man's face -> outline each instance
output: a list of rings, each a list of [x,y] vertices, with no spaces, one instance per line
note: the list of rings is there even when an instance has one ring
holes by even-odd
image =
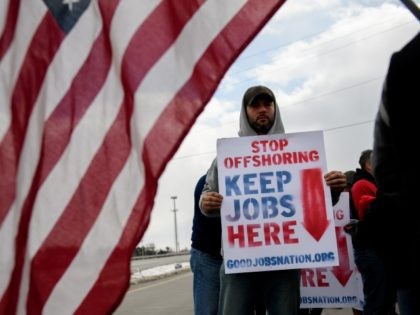
[[[257,134],[262,135],[267,134],[270,129],[273,125],[275,118],[275,105],[271,98],[268,95],[262,94],[257,96],[253,99],[252,103],[246,107],[246,111],[249,123],[251,127],[255,130]]]

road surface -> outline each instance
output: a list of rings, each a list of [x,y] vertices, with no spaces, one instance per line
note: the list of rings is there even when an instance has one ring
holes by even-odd
[[[119,307],[114,314],[117,315],[134,315],[138,314],[145,315],[193,315],[192,284],[192,274],[189,270],[172,276],[167,278],[135,285],[131,286],[124,299]],[[353,315],[351,309],[325,309],[321,315]]]
[[[138,284],[130,287],[123,301],[114,314],[117,315],[133,315],[137,314],[146,315],[193,315],[192,284],[192,274],[189,270],[160,280]]]

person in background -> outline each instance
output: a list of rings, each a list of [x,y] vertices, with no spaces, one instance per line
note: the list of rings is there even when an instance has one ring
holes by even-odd
[[[353,182],[351,190],[351,195],[354,207],[356,211],[355,215],[358,220],[363,220],[365,212],[369,205],[373,200],[376,196],[377,189],[375,180],[373,176],[372,161],[371,162],[372,153],[372,149],[368,149],[361,152],[359,159],[360,168],[357,168],[355,173],[353,177]]]
[[[219,218],[210,218],[203,215],[198,206],[201,193],[204,186],[206,175],[202,175],[196,184],[194,192],[194,212],[191,241],[190,266],[193,273],[193,289],[194,315],[217,315],[220,289],[220,268],[223,261],[221,254],[221,223]],[[262,294],[256,300],[254,315],[263,315],[266,313]]]
[[[354,177],[356,173],[357,172],[353,170],[349,170],[344,173],[346,177],[346,184],[347,184],[344,190],[344,192],[349,192],[347,193],[351,194],[351,189],[353,185],[354,179]],[[349,196],[350,208],[350,217],[351,219],[355,219],[357,218],[357,214],[352,204],[351,196]],[[362,315],[362,311],[354,308],[352,308],[353,315]]]
[[[202,214],[199,207],[199,199],[205,183],[206,175],[202,175],[195,186],[194,195],[194,213],[192,229],[191,242],[190,267],[193,273],[193,289],[194,315],[217,315],[219,299],[220,280],[219,279],[220,268],[223,261],[221,254],[221,224],[220,219],[207,217]]]
[[[364,301],[363,314],[368,315],[378,314],[391,315],[395,315],[395,293],[392,282],[387,271],[387,266],[381,253],[368,239],[362,238],[353,238],[355,261],[358,269],[361,274],[363,282]],[[351,190],[351,204],[356,210],[352,212],[356,214],[358,220],[363,221],[367,210],[370,204],[376,197],[376,193],[377,189],[372,166],[372,150],[368,149],[361,152],[359,159],[360,168],[356,169]]]
[[[350,200],[349,199],[350,205],[350,219],[356,219],[357,221],[358,216],[356,210],[352,204],[351,195],[351,189],[354,181],[354,177],[356,173],[357,172],[353,170],[349,170],[344,173],[346,177],[346,182],[347,184],[344,190],[344,192],[348,192]]]
[[[221,285],[221,291],[219,303],[219,315],[248,315],[254,312],[255,301],[257,296],[262,293],[264,297],[265,306],[268,314],[298,315],[300,300],[300,270],[296,269],[232,274],[225,274],[223,263],[220,273]],[[279,110],[274,94],[270,89],[264,86],[252,86],[244,93],[240,115],[240,125],[239,136],[249,136],[273,134],[280,134],[285,133]],[[218,185],[218,170],[215,158],[207,173],[206,182],[200,202],[201,211],[207,216],[218,217],[220,221],[220,209],[223,197],[219,192]],[[345,177],[342,172],[332,171],[324,176],[326,183],[334,193],[333,199],[338,200],[339,193],[345,188]]]
[[[353,184],[354,178],[354,174],[355,176],[356,171],[352,170],[349,170],[344,173],[346,177],[346,186],[344,190],[342,191],[346,192],[350,192]]]

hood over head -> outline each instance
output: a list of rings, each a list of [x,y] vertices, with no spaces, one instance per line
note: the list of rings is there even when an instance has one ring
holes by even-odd
[[[275,119],[273,125],[267,134],[284,134],[284,129],[283,124],[281,120],[279,108],[276,101],[274,94],[270,89],[264,86],[255,86],[249,88],[245,93],[243,97],[242,106],[240,114],[240,125],[239,136],[250,136],[259,135],[250,127],[246,113],[246,106],[252,102],[255,97],[262,94],[266,94],[274,101],[275,105]],[[204,187],[203,192],[214,191],[219,192],[218,179],[218,175],[217,158],[215,158],[207,173],[205,186]],[[212,215],[206,214],[203,212],[206,216],[220,216],[220,213],[216,213]],[[200,206],[201,204],[201,197],[200,199]]]
[[[279,108],[276,101],[274,93],[268,88],[260,85],[248,88],[243,97],[239,124],[240,126],[238,134],[240,136],[250,136],[257,135],[257,132],[250,126],[246,112],[246,107],[258,96],[264,94],[271,98],[275,105],[275,119],[273,125],[267,134],[281,134],[285,132],[283,124],[281,118]]]

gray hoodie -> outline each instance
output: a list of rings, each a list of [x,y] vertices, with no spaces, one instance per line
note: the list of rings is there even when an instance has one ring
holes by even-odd
[[[243,96],[239,125],[240,126],[238,134],[240,137],[245,136],[254,136],[258,135],[256,131],[249,124],[246,112],[246,106],[251,103],[253,99],[257,96],[262,94],[266,94],[270,96],[273,100],[275,104],[275,120],[272,127],[267,134],[284,134],[284,127],[281,118],[279,108],[277,103],[273,92],[268,88],[264,86],[253,86],[248,89]],[[202,195],[207,192],[213,191],[214,192],[219,192],[218,179],[218,175],[217,158],[215,158],[212,163],[208,171],[207,170],[206,182],[203,189]],[[204,215],[213,217],[220,216],[220,212],[210,215],[201,211]],[[202,204],[202,198],[200,198],[200,209],[202,210],[201,206]]]

